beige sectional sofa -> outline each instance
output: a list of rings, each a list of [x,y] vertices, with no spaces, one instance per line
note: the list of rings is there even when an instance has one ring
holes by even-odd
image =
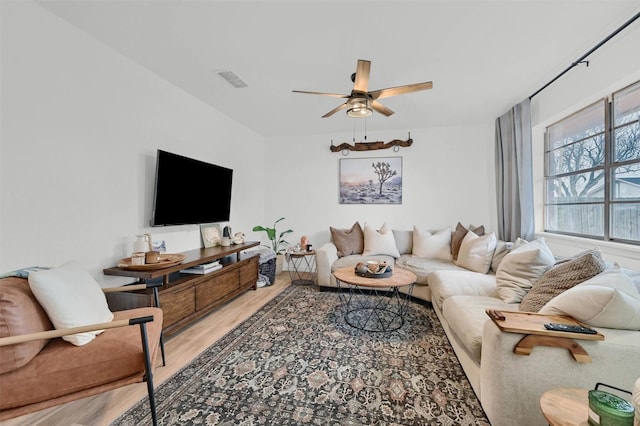
[[[412,231],[393,230],[398,256],[387,256],[387,260],[395,261],[395,267],[407,268],[417,273],[418,281],[413,292],[414,297],[431,302],[471,384],[492,424],[496,426],[547,424],[540,410],[539,399],[544,392],[555,387],[576,387],[592,389],[598,381],[629,390],[640,376],[640,274],[601,262],[603,271],[557,296],[543,305],[540,312],[554,314],[569,314],[591,325],[604,335],[604,341],[579,341],[592,359],[592,363],[577,363],[566,349],[551,347],[535,347],[529,356],[513,354],[514,348],[524,334],[502,332],[489,318],[484,310],[491,308],[507,311],[518,311],[521,303],[531,306],[552,275],[554,271],[568,270],[579,281],[583,279],[588,268],[575,259],[589,259],[591,267],[599,267],[599,250],[593,255],[582,254],[566,261],[565,267],[553,257],[550,263],[548,249],[542,240],[514,244],[497,241],[487,273],[474,272],[460,266],[452,260],[421,258],[412,253]],[[335,287],[335,280],[331,275],[332,268],[351,266],[359,261],[381,257],[376,254],[352,254],[338,258],[336,245],[331,241],[317,250],[318,283],[321,287]],[[515,285],[511,288],[505,282],[518,280],[518,276],[509,276],[507,268],[523,256],[526,261],[522,263],[539,269],[532,288],[539,284],[535,291]],[[528,298],[517,301],[516,293],[523,293]],[[588,309],[602,309],[595,317]],[[530,254],[532,247],[537,250],[537,257]]]

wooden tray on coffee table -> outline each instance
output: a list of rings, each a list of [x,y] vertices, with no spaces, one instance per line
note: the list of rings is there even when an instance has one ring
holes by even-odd
[[[569,316],[540,314],[536,313],[513,311],[503,311],[487,308],[486,313],[501,331],[524,334],[526,335],[514,346],[514,353],[521,355],[529,355],[534,346],[544,346],[559,347],[568,349],[576,361],[582,363],[590,363],[591,359],[585,349],[573,339],[588,340],[604,340],[602,333],[588,334],[547,330],[543,324],[554,323],[587,326]]]

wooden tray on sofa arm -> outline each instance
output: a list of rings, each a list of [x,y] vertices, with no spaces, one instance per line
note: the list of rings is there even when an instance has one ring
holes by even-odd
[[[604,340],[602,333],[588,334],[547,330],[543,325],[549,323],[556,323],[572,325],[586,325],[569,316],[553,315],[515,311],[501,311],[487,308],[486,313],[501,331],[515,333],[526,334],[514,347],[514,353],[521,355],[529,355],[534,346],[544,346],[559,347],[568,349],[575,360],[581,363],[588,363],[592,361],[585,349],[573,339],[588,340]]]

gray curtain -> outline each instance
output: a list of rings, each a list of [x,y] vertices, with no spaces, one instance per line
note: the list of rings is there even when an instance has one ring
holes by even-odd
[[[498,238],[507,241],[514,241],[519,237],[531,241],[534,237],[533,175],[532,166],[532,144],[530,106],[530,100],[527,99],[513,107],[507,112],[496,120],[496,172],[498,227]]]

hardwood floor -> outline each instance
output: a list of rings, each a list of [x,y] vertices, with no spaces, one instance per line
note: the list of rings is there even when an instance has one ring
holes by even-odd
[[[156,387],[162,383],[213,343],[255,312],[290,284],[289,274],[285,271],[277,276],[274,285],[260,288],[255,291],[248,291],[222,306],[189,327],[165,341],[166,359],[166,366],[162,366],[161,356],[158,354],[157,366],[154,372],[154,380]],[[138,383],[101,394],[2,422],[2,426],[26,425],[87,426],[107,425],[142,398],[147,398],[146,383]]]

